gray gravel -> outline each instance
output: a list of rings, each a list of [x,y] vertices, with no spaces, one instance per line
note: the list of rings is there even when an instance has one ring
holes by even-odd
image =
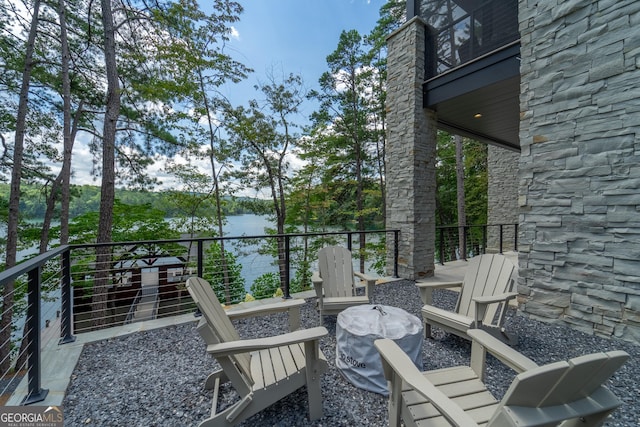
[[[195,322],[96,343],[85,346],[74,373],[63,403],[66,426],[193,426],[208,417],[211,405],[212,391],[203,390],[203,382],[207,374],[216,369],[216,361],[206,354],[204,343],[195,330]],[[507,326],[521,336],[516,349],[540,364],[561,360],[591,352],[623,349],[632,357],[610,380],[608,386],[623,402],[605,426],[640,426],[640,387],[637,380],[640,376],[640,347],[629,343],[590,336],[562,326],[555,326],[526,318],[512,311]],[[343,378],[335,367],[335,317],[326,317],[325,324],[330,333],[320,343],[329,363],[329,369],[322,378],[324,417],[316,422],[307,421],[306,391],[294,393],[241,424],[247,426],[387,426],[387,400],[383,396],[356,388]],[[434,328],[435,339],[425,340],[423,354],[424,370],[469,363],[470,343]],[[414,282],[400,281],[377,286],[374,297],[375,303],[400,307],[419,317],[421,304]],[[243,319],[235,322],[241,336],[248,337],[276,335],[288,329],[285,315],[272,315],[258,319]],[[488,358],[488,382],[494,395],[501,396],[515,375],[494,359]],[[303,327],[317,326],[319,320],[311,298],[302,308]],[[444,290],[436,292],[435,303],[443,307],[453,307],[456,294]],[[229,384],[221,390],[221,407],[226,406],[238,396]]]

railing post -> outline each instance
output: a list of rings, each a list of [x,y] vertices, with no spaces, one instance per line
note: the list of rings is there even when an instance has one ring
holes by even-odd
[[[204,257],[204,242],[201,240],[197,240],[197,277],[203,278],[203,273],[204,267],[203,269]],[[199,307],[196,307],[194,314],[195,317],[199,317],[202,316]]]
[[[41,290],[41,267],[39,266],[28,272],[28,279],[27,316],[26,320],[27,328],[26,339],[28,340],[27,347],[28,369],[28,393],[21,405],[27,405],[42,401],[47,397],[48,390],[41,388],[41,372],[40,355],[41,351],[40,330],[40,322],[41,312],[40,308]]]
[[[290,292],[290,235],[285,235],[285,274],[284,295],[284,299],[291,299]]]
[[[347,247],[350,252],[352,252],[352,234],[354,233],[348,232],[347,233]]]
[[[399,230],[394,230],[394,278],[399,278],[398,268],[399,248]]]
[[[499,227],[499,253],[502,254],[503,252],[503,224],[500,224]]]
[[[70,250],[67,250],[62,253],[62,270],[61,293],[61,306],[62,310],[61,317],[61,330],[59,344],[64,344],[73,342],[77,339],[72,334],[72,322],[73,316],[72,307],[71,276]]]
[[[488,226],[489,225],[485,224],[482,229],[483,231],[483,239],[482,244],[483,248],[482,253],[484,254],[486,253],[487,243],[487,230]]]
[[[443,265],[445,264],[444,256],[445,252],[444,247],[444,228],[440,228],[440,264]]]
[[[203,277],[203,265],[204,255],[203,242],[202,240],[198,240],[197,245],[197,276],[201,278]]]
[[[468,227],[466,225],[462,227],[463,237],[463,246],[462,251],[464,251],[463,254],[462,259],[466,261],[467,259],[467,231]]]

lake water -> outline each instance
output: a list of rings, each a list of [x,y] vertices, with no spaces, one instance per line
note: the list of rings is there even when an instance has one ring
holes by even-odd
[[[227,222],[224,227],[225,236],[240,236],[247,235],[245,236],[264,235],[266,227],[275,227],[274,223],[268,220],[268,216],[249,214],[242,215],[227,216]]]
[[[238,256],[238,262],[243,266],[242,270],[242,274],[245,279],[246,289],[248,290],[255,279],[267,271],[277,271],[277,267],[270,265],[273,260],[271,256],[261,255],[257,253],[258,245],[253,245],[247,246],[234,244],[226,249],[231,250]],[[268,217],[263,215],[246,214],[242,215],[227,216],[226,223],[223,228],[225,237],[250,236],[265,235],[265,227],[274,227],[273,222],[269,221]],[[37,245],[31,248],[22,250],[17,253],[17,257],[18,261],[37,253]],[[6,234],[6,228],[1,231]]]
[[[237,261],[242,267],[242,275],[245,280],[245,288],[248,292],[252,283],[261,275],[269,271],[277,272],[277,266],[272,264],[274,257],[258,254],[258,245],[252,245],[248,246],[235,244],[233,252],[237,254]],[[274,224],[268,220],[267,216],[248,214],[243,215],[236,215],[227,217],[227,222],[224,227],[225,237],[248,236],[266,235],[265,227],[275,228]]]

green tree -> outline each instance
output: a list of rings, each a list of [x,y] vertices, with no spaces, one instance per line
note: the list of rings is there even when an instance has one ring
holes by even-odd
[[[245,282],[241,273],[242,267],[237,261],[236,257],[232,252],[226,251],[224,258],[225,259],[224,266],[227,272],[226,278],[221,272],[223,267],[222,261],[222,250],[218,242],[213,242],[206,250],[204,266],[203,278],[210,283],[220,301],[226,301],[226,304],[236,304],[243,301],[246,293],[245,288]]]
[[[269,272],[261,275],[257,278],[255,280],[251,286],[250,291],[253,297],[257,299],[261,299],[273,297],[280,286],[280,279],[278,274],[274,272]]]
[[[291,74],[279,81],[271,74],[269,82],[256,86],[265,96],[263,103],[253,100],[249,104],[248,108],[241,107],[227,110],[227,128],[238,159],[243,167],[233,175],[245,185],[258,190],[265,189],[269,194],[276,220],[276,231],[278,235],[284,234],[287,215],[286,196],[289,169],[288,158],[296,141],[294,117],[298,112],[305,95],[302,81],[300,77]],[[285,241],[283,237],[276,238],[278,246],[277,251],[281,285],[286,288],[286,267]]]
[[[122,203],[118,199],[114,200],[112,234],[113,242],[142,241],[148,241],[157,240],[159,235],[164,239],[180,238],[180,233],[165,220],[165,211],[153,208],[149,204],[137,205],[130,205]],[[74,218],[70,223],[70,244],[98,243],[98,227],[100,219],[99,213],[94,211],[85,213]],[[60,227],[52,227],[52,234],[57,237],[60,231]]]
[[[176,173],[182,182],[201,185],[191,193],[194,201],[206,199],[207,203],[212,202],[209,218],[210,230],[215,223],[215,234],[223,236],[224,214],[223,209],[225,189],[221,179],[224,170],[228,167],[228,154],[220,134],[218,119],[218,110],[227,103],[218,92],[219,87],[227,82],[237,82],[244,78],[250,70],[223,52],[224,43],[228,40],[227,24],[237,20],[242,8],[238,3],[218,0],[215,5],[216,14],[207,15],[198,8],[197,2],[190,1],[173,3],[163,14],[164,18],[170,25],[170,36],[181,42],[173,44],[163,52],[166,58],[172,59],[178,72],[174,84],[182,99],[189,107],[191,113],[178,115],[178,119],[186,119],[186,135],[180,154],[189,160],[203,159],[209,162],[210,167],[208,179],[212,185],[191,165],[169,165],[168,170]],[[226,253],[224,241],[220,241],[220,263],[227,293],[225,301],[229,302],[231,289],[229,273],[226,267]],[[182,195],[180,200],[190,196]]]
[[[370,65],[373,71],[371,81],[371,106],[370,127],[372,131],[372,138],[375,142],[375,154],[373,158],[377,170],[379,190],[380,191],[382,223],[386,223],[386,190],[385,186],[386,166],[385,160],[386,154],[386,81],[387,77],[386,42],[386,37],[406,21],[406,2],[401,0],[390,0],[383,5],[380,10],[380,17],[372,31],[365,38],[366,44],[370,46],[369,54],[371,59]]]
[[[366,181],[372,176],[371,159],[371,151],[370,147],[377,137],[371,124],[372,112],[372,99],[368,93],[372,83],[371,56],[358,31],[342,31],[336,50],[327,57],[328,72],[323,73],[319,81],[320,90],[311,94],[321,102],[320,110],[313,115],[314,125],[325,130],[317,135],[326,135],[322,140],[327,156],[327,173],[324,182],[335,182],[338,186],[337,190],[345,196],[343,200],[351,207],[357,230],[364,231],[367,218],[376,213],[380,215],[380,203],[375,207],[365,205]],[[360,233],[360,248],[365,249],[365,235]],[[360,270],[364,271],[364,252],[360,257]],[[353,199],[353,204],[347,202]]]
[[[116,198],[114,202],[112,239],[117,242],[148,241],[157,240],[159,235],[165,239],[176,239],[180,237],[180,233],[164,220],[165,212],[147,205],[129,205],[121,203]],[[127,262],[133,264],[142,262],[146,265],[152,265],[159,258],[172,256],[181,257],[186,250],[182,245],[175,243],[158,245],[154,243],[148,244],[138,245],[134,248],[126,246],[120,246],[111,253],[111,257],[106,269],[109,273],[113,273],[115,264]],[[73,285],[77,287],[82,287],[86,295],[92,295],[95,289],[95,278],[99,269],[96,263],[97,253],[89,251],[76,251],[72,267]],[[88,212],[74,218],[69,224],[70,244],[96,243],[98,239],[98,225],[101,217],[98,212]],[[60,234],[60,226],[52,227],[51,233],[55,238]],[[108,288],[116,279],[114,275],[109,277]]]
[[[460,224],[458,214],[458,180],[459,172],[456,149],[456,139],[448,133],[439,131],[438,136],[436,171],[437,188],[436,201],[436,226],[453,226]],[[461,162],[463,166],[466,220],[470,224],[485,224],[487,219],[487,148],[486,144],[463,138],[462,143]],[[461,247],[456,235],[448,235],[445,240],[448,256],[455,258],[456,254],[456,247]],[[479,241],[481,231],[473,229],[473,238]]]
[[[35,41],[39,19],[40,0],[36,0],[33,5],[28,39],[24,48],[24,64],[21,74],[21,80],[19,96],[19,102],[15,124],[14,133],[13,156],[11,170],[11,188],[8,205],[7,234],[7,243],[5,253],[5,268],[12,268],[16,263],[18,240],[19,208],[24,149],[25,134],[27,130],[27,115],[32,72],[35,65],[34,51]],[[14,282],[8,282],[3,286],[2,314],[0,320],[0,357],[0,372],[4,373],[9,370],[11,361],[9,357],[10,349],[11,324],[13,316],[14,294]]]

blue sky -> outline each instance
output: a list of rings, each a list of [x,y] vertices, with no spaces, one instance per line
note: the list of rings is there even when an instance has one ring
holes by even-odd
[[[355,29],[363,36],[370,33],[379,18],[379,10],[386,0],[239,0],[245,9],[238,22],[234,23],[234,35],[227,45],[225,52],[255,71],[241,84],[230,84],[223,88],[223,93],[235,106],[246,105],[250,99],[263,99],[252,87],[261,81],[265,82],[269,70],[286,75],[292,73],[300,75],[308,89],[318,88],[318,78],[327,70],[326,57],[336,49],[341,31]],[[86,143],[81,142],[74,147],[74,184],[100,185],[101,180],[91,176],[91,156]],[[174,187],[174,179],[164,172],[164,161],[160,159],[147,170],[163,182],[156,190]],[[308,118],[317,107],[316,103],[307,100],[301,109],[301,116],[295,119],[299,125],[308,125]],[[202,167],[207,168],[208,161],[202,161]]]
[[[249,99],[261,97],[252,88],[259,81],[265,81],[267,73],[270,69],[285,75],[292,73],[301,75],[307,88],[317,88],[319,76],[327,70],[326,57],[336,49],[341,31],[355,29],[363,36],[369,34],[379,18],[379,10],[386,0],[253,0],[241,2],[245,10],[239,21],[233,25],[238,35],[230,41],[226,51],[236,59],[255,70],[243,84],[226,87],[226,95],[235,104],[245,104]],[[315,106],[310,103],[304,110],[304,114],[308,115],[312,113]]]

